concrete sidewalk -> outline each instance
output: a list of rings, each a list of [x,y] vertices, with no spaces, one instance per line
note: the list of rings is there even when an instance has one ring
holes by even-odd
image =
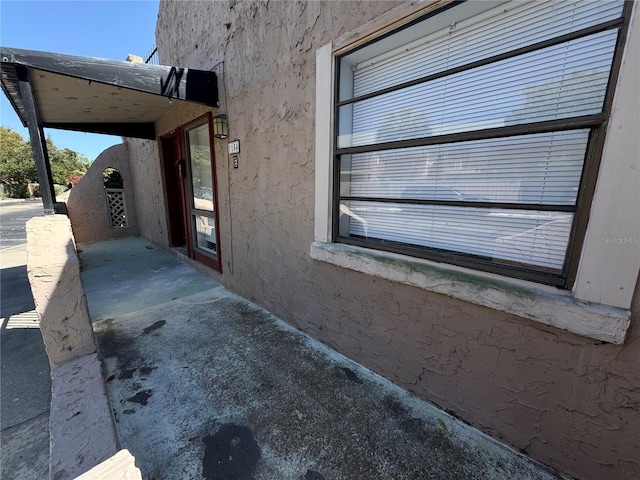
[[[94,324],[103,362],[103,369],[122,447],[130,450],[146,479],[303,479],[308,480],[369,479],[550,479],[555,477],[532,461],[354,363],[192,270],[194,284],[205,286],[202,291],[189,295],[189,288],[178,293],[172,283],[172,269],[179,271],[185,267],[164,251],[166,269],[156,270],[155,307],[151,297],[142,302],[139,294],[133,295],[133,304],[146,307],[110,317]],[[150,246],[138,238],[98,243],[82,247],[83,281],[90,294],[89,305],[100,304],[98,297],[112,295],[110,275],[92,275],[92,269],[106,263],[95,261],[105,243],[115,253],[118,241],[126,248],[107,263],[117,272],[124,268],[133,246]]]
[[[49,415],[51,396],[50,367],[39,328],[39,324],[27,276],[26,259],[26,244],[0,251],[0,344],[1,360],[0,383],[0,479],[40,480],[48,477],[49,453]]]

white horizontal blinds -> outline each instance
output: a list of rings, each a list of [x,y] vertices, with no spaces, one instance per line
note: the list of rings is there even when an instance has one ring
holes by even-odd
[[[353,108],[351,131],[340,131],[339,135],[351,135],[350,146],[360,146],[392,141],[477,130],[596,114],[601,112],[617,37],[617,29],[603,32],[501,61],[395,91],[341,107],[341,109]],[[346,146],[345,141],[340,141],[339,146]]]
[[[521,136],[370,152],[351,155],[351,162],[341,162],[342,191],[344,196],[397,199],[473,201],[553,205],[575,205],[588,138],[589,131],[584,129]]]
[[[619,29],[609,29],[497,61],[382,94],[375,92],[505,53],[620,18],[624,1],[516,1],[488,5],[468,1],[341,58],[339,96],[342,101],[369,94],[371,98],[346,104],[338,108],[338,148],[363,147],[359,152],[340,156],[340,183],[339,234],[410,248],[461,253],[502,264],[520,266],[562,274],[589,138],[590,128],[402,148],[378,150],[378,144],[556,120],[601,114]],[[458,206],[416,203],[425,201],[461,202]],[[507,204],[511,208],[486,208],[486,203]]]
[[[623,0],[608,1],[604,0],[592,1],[577,0],[569,1],[545,1],[523,2],[519,0],[502,4],[479,15],[465,19],[464,14],[466,8],[464,4],[453,9],[460,14],[453,14],[454,22],[444,28],[399,47],[360,62],[354,67],[354,97],[369,93],[504,53],[619,18],[622,12]],[[420,26],[412,27],[419,31]]]
[[[340,211],[341,225],[348,225],[348,234],[366,238],[399,242],[411,245],[460,252],[489,258],[495,261],[531,266],[558,271],[562,269],[573,217],[570,213],[533,211],[529,210],[471,209],[458,207],[351,201],[342,203]]]

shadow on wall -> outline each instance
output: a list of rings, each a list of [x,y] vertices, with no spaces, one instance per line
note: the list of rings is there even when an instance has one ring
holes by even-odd
[[[139,232],[135,204],[135,196],[131,174],[128,150],[126,144],[120,144],[108,148],[97,157],[83,178],[70,192],[67,204],[68,213],[72,226],[74,235],[77,242],[87,242],[104,240],[129,236],[138,236]]]

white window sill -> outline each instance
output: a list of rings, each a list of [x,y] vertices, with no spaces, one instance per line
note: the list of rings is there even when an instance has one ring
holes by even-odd
[[[623,344],[630,322],[630,310],[583,302],[574,298],[571,292],[529,282],[396,254],[342,244],[333,244],[316,241],[311,244],[310,254],[313,259],[426,290],[535,321],[593,339],[616,344]]]

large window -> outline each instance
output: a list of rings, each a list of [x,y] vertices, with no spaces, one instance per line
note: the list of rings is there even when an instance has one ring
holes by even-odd
[[[587,222],[623,37],[620,33],[632,5],[621,1],[517,1],[507,2],[467,2],[455,5],[336,58],[333,241],[341,242],[437,260],[565,287],[571,287]]]

